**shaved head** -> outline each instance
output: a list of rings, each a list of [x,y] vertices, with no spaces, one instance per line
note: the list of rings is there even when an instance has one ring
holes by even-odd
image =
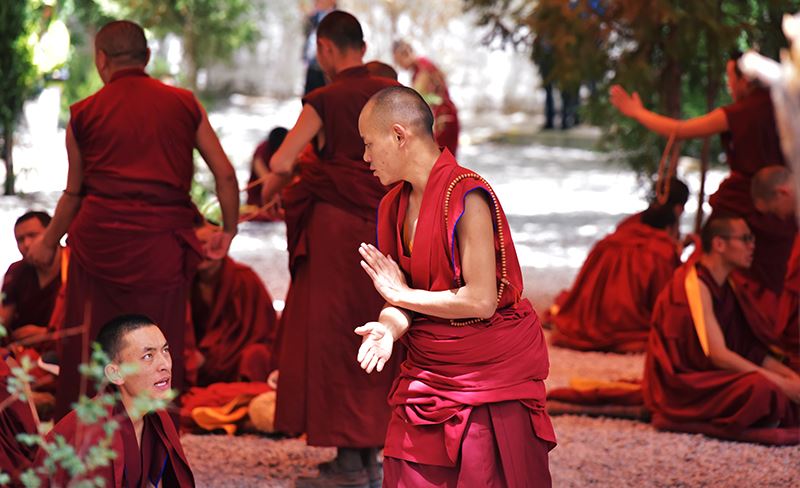
[[[708,253],[712,252],[712,242],[715,237],[727,237],[734,233],[734,227],[736,222],[744,222],[744,219],[739,215],[727,213],[721,213],[719,214],[712,214],[706,222],[701,230],[701,245],[703,252]]]
[[[398,74],[396,70],[388,64],[378,61],[372,61],[365,64],[366,68],[372,76],[387,78],[396,81],[398,80]]]
[[[776,198],[779,194],[779,189],[784,186],[789,185],[791,175],[789,170],[785,167],[776,165],[766,167],[757,172],[753,177],[751,184],[751,195],[754,201],[769,202]]]
[[[371,97],[364,110],[368,113],[371,120],[375,123],[383,125],[387,128],[394,124],[400,124],[419,135],[426,135],[433,138],[433,115],[427,103],[414,89],[402,86],[394,86],[383,89]]]
[[[95,49],[104,52],[114,65],[146,65],[149,57],[147,41],[143,29],[136,23],[125,20],[111,22],[102,27],[95,37]]]
[[[363,37],[363,32],[360,23],[353,15],[343,11],[336,10],[326,15],[320,23],[317,29],[317,35],[318,39],[327,39],[333,42],[334,45],[341,50],[358,49],[362,49],[365,45]]]

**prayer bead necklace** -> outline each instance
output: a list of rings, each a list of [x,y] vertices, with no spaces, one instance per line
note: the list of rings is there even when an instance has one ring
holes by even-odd
[[[498,286],[497,303],[499,306],[505,287],[509,282],[507,278],[507,260],[504,242],[504,230],[502,225],[501,210],[496,195],[487,180],[475,173],[467,173],[458,176],[451,182],[446,192],[444,206],[445,228],[449,230],[449,206],[452,193],[456,185],[465,178],[472,178],[477,180],[485,185],[492,200],[497,228],[501,259],[501,273],[500,282]],[[450,320],[451,325],[460,327],[475,324],[483,321],[487,319],[474,318],[467,320]],[[464,286],[460,275],[456,277],[457,286]]]

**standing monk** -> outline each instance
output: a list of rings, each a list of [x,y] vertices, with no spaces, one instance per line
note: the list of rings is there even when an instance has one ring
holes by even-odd
[[[365,376],[352,359],[360,345],[352,329],[377,314],[383,302],[359,268],[356,250],[359,242],[374,242],[376,212],[379,202],[386,190],[361,162],[364,147],[358,132],[358,115],[369,98],[384,87],[397,85],[396,81],[371,76],[362,61],[366,46],[360,24],[353,15],[335,10],[322,20],[317,31],[317,60],[331,79],[331,84],[312,92],[304,98],[304,107],[296,123],[270,162],[272,177],[264,182],[264,202],[269,202],[292,177],[298,154],[313,140],[320,160],[299,166],[300,178],[284,195],[292,281],[281,320],[278,359],[280,373],[277,398],[276,429],[285,432],[307,432],[309,445],[339,447],[337,461],[322,468],[322,477],[314,483],[361,485],[380,482],[375,457],[384,439],[389,416],[386,400],[393,378],[391,373],[383,376]]]
[[[644,108],[637,94],[629,95],[618,85],[611,87],[611,101],[623,114],[636,120],[649,129],[667,137],[673,134],[679,139],[697,138],[720,134],[731,172],[709,200],[714,212],[734,213],[743,216],[756,237],[756,246],[753,265],[746,273],[757,284],[754,290],[765,311],[774,310],[777,298],[781,291],[786,268],[797,226],[794,222],[782,222],[777,217],[757,212],[750,196],[750,180],[759,169],[772,165],[785,165],[776,128],[773,107],[769,92],[754,81],[748,80],[739,70],[737,62],[742,53],[736,51],[726,65],[728,88],[734,103],[714,110],[708,114],[685,121],[676,120],[656,114]]]
[[[409,353],[388,401],[393,409],[385,444],[385,486],[550,486],[548,451],[555,446],[555,434],[545,410],[545,385],[549,367],[546,344],[537,314],[527,299],[522,299],[522,277],[506,217],[491,187],[482,177],[459,165],[447,148],[441,152],[433,136],[433,115],[422,97],[409,87],[387,88],[373,97],[361,113],[359,126],[365,145],[364,159],[383,184],[396,184],[381,202],[378,217],[378,248],[362,243],[360,250],[363,267],[386,302],[377,319],[355,329],[363,338],[357,359],[364,370],[381,372],[393,355],[393,343],[401,338]]]
[[[73,105],[66,136],[69,165],[67,184],[52,220],[42,237],[30,249],[34,261],[49,263],[60,239],[68,231],[71,251],[66,298],[65,327],[87,326],[83,336],[73,336],[61,342],[60,359],[61,369],[55,416],[59,420],[78,397],[80,386],[78,367],[103,323],[123,313],[148,314],[162,327],[176,359],[171,384],[180,391],[183,386],[184,369],[183,354],[186,303],[191,279],[203,251],[193,229],[199,215],[189,196],[193,172],[193,150],[197,147],[214,176],[223,214],[224,231],[216,234],[204,247],[210,257],[224,257],[237,228],[238,192],[235,174],[200,103],[191,92],[168,86],[148,76],[144,70],[150,55],[142,27],[130,21],[114,21],[104,26],[95,37],[95,64],[105,86],[92,96]]]
[[[412,47],[406,41],[396,41],[393,45],[393,56],[395,61],[401,68],[412,71],[412,87],[421,94],[431,107],[434,115],[434,137],[440,147],[446,147],[455,156],[457,152],[460,127],[456,106],[451,99],[444,75],[434,63],[424,57],[416,56]]]

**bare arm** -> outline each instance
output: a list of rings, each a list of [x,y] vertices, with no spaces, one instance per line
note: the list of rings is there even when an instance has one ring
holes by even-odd
[[[371,245],[362,245],[360,249],[363,258],[362,265],[373,280],[377,290],[391,305],[423,314],[447,319],[488,318],[494,314],[497,302],[496,268],[492,216],[489,206],[482,193],[472,192],[466,198],[464,214],[457,225],[457,234],[462,266],[464,286],[454,289],[442,291],[430,291],[409,288],[396,264],[391,258],[387,258]]]
[[[727,117],[722,109],[718,108],[705,115],[686,120],[679,120],[657,114],[644,108],[637,93],[630,95],[619,85],[613,85],[610,91],[610,99],[612,104],[624,115],[637,121],[650,130],[668,138],[675,132],[677,139],[686,139],[706,137],[728,131],[729,129]]]
[[[260,155],[254,155],[252,163],[253,169],[255,173],[258,178],[263,178],[269,172],[265,162],[263,160]]]
[[[223,217],[223,230],[231,239],[237,233],[239,203],[239,196],[238,185],[235,172],[223,149],[215,132],[211,126],[205,111],[201,105],[202,119],[196,133],[196,146],[215,178],[216,191]],[[227,245],[224,250],[227,252]]]

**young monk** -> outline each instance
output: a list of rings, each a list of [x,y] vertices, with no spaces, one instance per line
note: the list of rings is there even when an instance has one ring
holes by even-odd
[[[745,274],[756,285],[753,290],[765,311],[774,310],[777,298],[781,291],[786,268],[797,226],[795,222],[783,222],[773,216],[757,212],[750,197],[750,180],[759,169],[772,165],[785,165],[775,122],[774,111],[769,91],[744,76],[737,64],[741,52],[734,52],[726,66],[728,88],[734,102],[698,117],[683,121],[659,115],[644,108],[637,94],[630,95],[619,85],[612,86],[610,94],[611,102],[623,115],[632,118],[651,130],[666,137],[674,134],[677,139],[700,138],[720,134],[731,173],[709,199],[713,211],[738,214],[744,217],[757,239],[753,265]]]
[[[95,65],[105,86],[93,95],[73,105],[66,136],[69,165],[66,189],[44,234],[30,246],[33,262],[51,263],[58,242],[69,229],[70,258],[64,327],[86,326],[86,334],[68,337],[61,344],[61,369],[55,417],[61,418],[77,398],[81,383],[78,368],[103,323],[123,313],[146,313],[161,325],[172,347],[175,359],[173,386],[182,390],[184,373],[183,352],[186,301],[194,269],[204,252],[212,257],[224,257],[237,228],[239,197],[235,174],[202,107],[191,92],[165,85],[144,73],[150,55],[143,29],[131,21],[114,21],[102,27],[95,37]],[[199,215],[189,195],[194,167],[193,152],[196,147],[214,175],[224,222],[224,231],[219,233],[202,250],[193,230]]]
[[[115,318],[103,326],[97,337],[97,341],[111,361],[104,366],[105,377],[119,392],[120,402],[108,408],[107,417],[119,421],[119,426],[112,436],[111,448],[117,455],[109,464],[83,476],[86,480],[100,477],[107,487],[157,486],[181,488],[194,486],[193,476],[180,442],[180,437],[169,415],[161,410],[141,415],[135,406],[135,399],[144,396],[163,399],[171,389],[172,367],[171,350],[163,333],[151,319],[140,315],[125,315]],[[80,422],[76,412],[72,411],[59,422],[48,435],[49,442],[59,435],[77,451],[85,454],[88,448],[106,437],[103,425],[106,419],[102,418],[97,424],[85,425]],[[64,465],[59,467],[51,477],[41,472],[43,486],[65,486],[73,480]],[[50,454],[40,448],[35,465],[41,467]],[[137,366],[135,371],[123,375],[122,364]]]
[[[338,447],[336,462],[322,466],[320,479],[298,481],[298,486],[341,484],[360,485],[381,483],[376,457],[384,438],[389,415],[385,400],[393,379],[390,374],[380,377],[365,377],[349,359],[358,348],[359,340],[352,333],[353,327],[368,320],[380,310],[382,301],[358,266],[358,258],[353,251],[360,242],[374,240],[377,205],[386,190],[361,162],[364,147],[358,132],[358,115],[370,96],[388,86],[398,85],[396,81],[371,75],[362,62],[366,47],[361,26],[355,17],[340,10],[326,15],[317,28],[317,60],[332,82],[308,94],[298,120],[270,161],[271,177],[264,182],[264,202],[270,202],[293,177],[300,153],[313,141],[318,159],[299,164],[299,179],[284,194],[292,281],[281,320],[278,365],[280,372],[278,386],[275,426],[277,430],[292,433],[307,432],[309,445]],[[395,360],[389,369],[397,367],[400,360]]]
[[[800,237],[795,237],[794,243],[788,265],[783,288],[779,300],[774,328],[772,332],[772,339],[788,358],[790,367],[796,372],[800,372],[800,319],[798,315],[800,308]],[[783,166],[769,166],[759,171],[753,178],[751,186],[751,193],[755,206],[759,212],[773,215],[787,223],[795,217],[797,204],[795,187],[792,182],[791,172]]]
[[[773,357],[756,332],[767,328],[762,323],[765,319],[748,295],[728,280],[735,269],[748,267],[753,259],[754,237],[743,218],[718,215],[711,217],[702,230],[702,252],[699,258],[681,266],[658,298],[653,314],[643,382],[643,393],[646,404],[653,414],[652,421],[656,428],[686,432],[695,432],[728,439],[777,444],[792,444],[800,442],[800,422],[798,406],[800,402],[800,377]]]
[[[656,298],[680,263],[678,236],[679,223],[688,194],[688,188],[680,180],[672,179],[667,200],[663,205],[654,200],[646,210],[623,221],[614,232],[603,239],[594,246],[578,274],[571,290],[562,293],[551,310],[551,320],[555,327],[552,337],[552,344],[575,349],[621,352],[644,352],[649,331],[650,318]]]
[[[549,366],[546,345],[537,314],[522,294],[522,277],[505,215],[490,185],[478,175],[458,165],[449,150],[440,151],[433,134],[433,114],[423,98],[411,88],[392,87],[375,94],[361,113],[358,126],[365,144],[364,160],[383,184],[394,186],[381,203],[378,220],[378,247],[361,244],[362,265],[386,303],[376,319],[354,330],[363,340],[356,359],[367,373],[381,372],[393,356],[396,341],[402,340],[409,352],[389,398],[392,414],[385,442],[384,486],[550,486],[548,451],[556,445],[554,431],[545,410],[545,382]]]

